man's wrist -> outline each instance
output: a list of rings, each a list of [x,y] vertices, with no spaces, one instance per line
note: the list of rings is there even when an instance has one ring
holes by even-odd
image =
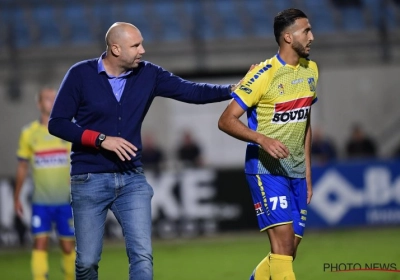
[[[100,148],[101,146],[101,145],[106,138],[106,135],[102,133],[101,133],[97,136],[95,144],[96,148]]]

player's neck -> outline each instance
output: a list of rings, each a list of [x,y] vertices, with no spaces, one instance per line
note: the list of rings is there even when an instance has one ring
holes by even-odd
[[[107,74],[115,77],[119,77],[121,74],[125,72],[125,70],[120,67],[116,66],[115,65],[108,57],[109,56],[107,56],[103,58],[103,65],[105,69]]]
[[[49,121],[49,116],[47,115],[41,115],[40,121],[42,125],[47,126]]]
[[[280,49],[278,52],[278,53],[280,57],[286,64],[294,66],[297,66],[299,63],[300,58],[298,54],[294,52],[290,52]]]

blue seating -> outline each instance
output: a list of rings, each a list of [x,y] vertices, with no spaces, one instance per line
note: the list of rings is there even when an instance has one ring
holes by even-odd
[[[389,28],[399,30],[400,28],[400,1],[398,0],[392,0],[391,5],[389,8],[388,12],[389,16]]]
[[[372,22],[372,27],[379,28],[380,24],[381,17],[383,14],[383,19],[389,29],[394,29],[399,28],[400,22],[396,18],[396,14],[395,10],[400,8],[394,1],[386,2],[386,7],[382,5],[385,3],[380,0],[363,0],[363,4]]]
[[[277,10],[277,12],[290,8],[295,8],[296,6],[293,0],[276,0],[272,1],[272,3],[275,7]],[[320,0],[316,0],[316,2],[318,1]]]
[[[55,12],[55,8],[51,6],[34,6],[32,9],[33,20],[39,31],[38,43],[44,46],[56,46],[60,45],[61,41],[61,32],[60,27],[57,23]]]
[[[371,22],[373,27],[377,27],[379,26],[380,16],[381,4],[381,0],[363,0],[363,5],[365,9],[366,9],[371,20]]]
[[[330,6],[330,0],[317,0],[319,1],[311,0],[304,0],[305,8],[305,12],[309,18],[311,23],[313,32],[316,33],[332,33],[337,31],[331,7]]]
[[[154,33],[150,25],[151,21],[146,9],[145,8],[145,4],[131,1],[132,2],[127,2],[123,4],[120,15],[118,21],[128,22],[134,25],[139,28],[146,43],[146,42],[150,42],[154,40]]]
[[[220,34],[217,36],[224,38],[239,38],[244,36],[244,27],[241,21],[242,17],[240,16],[240,12],[232,1],[228,0],[219,0],[214,2],[215,15],[220,21],[221,26],[220,27]]]
[[[189,16],[193,22],[189,23],[193,26],[192,34],[188,34],[190,38],[196,37],[202,40],[209,40],[218,38],[216,28],[214,24],[216,15],[213,9],[213,5],[210,1],[204,2],[193,0],[183,1],[182,6],[184,10]]]
[[[271,12],[267,10],[266,1],[264,0],[254,0],[245,2],[245,8],[246,10],[242,13],[248,13],[250,17],[251,23],[251,29],[248,35],[261,36],[259,37],[270,36],[274,36],[273,31],[273,24],[274,18]]]
[[[155,18],[153,25],[157,25],[156,30],[162,31],[157,34],[157,40],[164,41],[179,41],[184,39],[183,22],[181,24],[175,5],[170,2],[158,1],[153,3],[151,6],[152,12],[151,16]]]
[[[25,10],[21,9],[12,9],[11,12],[9,23],[10,23],[13,29],[13,33],[15,45],[18,48],[22,48],[31,47],[32,44],[31,35],[25,12]]]
[[[64,25],[65,23],[68,27],[69,33],[68,40],[74,44],[78,45],[81,44],[87,44],[93,42],[94,38],[93,38],[89,23],[83,6],[79,5],[69,5],[63,8],[63,12],[65,19]]]
[[[15,36],[15,46],[21,48],[36,45],[50,47],[56,47],[66,43],[85,45],[91,44],[97,40],[103,40],[105,32],[114,22],[123,21],[136,25],[142,32],[145,42],[180,42],[197,38],[201,40],[217,40],[221,38],[236,39],[252,37],[273,37],[273,19],[277,12],[293,7],[300,7],[309,17],[314,33],[324,34],[336,32],[359,32],[371,28],[379,28],[382,18],[389,29],[399,29],[400,21],[398,17],[400,6],[395,4],[394,0],[386,2],[384,7],[382,0],[362,0],[362,7],[353,6],[333,7],[331,0],[211,0],[203,1],[193,0],[177,1],[147,0],[123,1],[106,1],[82,2],[71,1],[57,2],[57,5],[47,2],[46,6],[42,0],[31,0],[31,4],[26,6],[12,5],[13,0],[3,0],[0,6],[0,48],[5,46],[9,27],[13,28],[11,34]]]
[[[189,1],[184,1],[179,5],[180,10],[180,14],[178,16],[182,17],[184,21],[183,24],[182,31],[184,32],[184,36],[189,40],[197,36],[201,36],[201,30],[195,27],[202,26],[203,16],[201,9],[201,4],[193,0],[187,0]]]
[[[104,36],[110,26],[117,21],[122,21],[116,18],[117,8],[115,4],[107,3],[102,3],[100,1],[93,4],[90,9],[91,11],[91,24],[95,30],[94,37],[99,38],[101,37],[101,40],[104,40]]]
[[[11,13],[9,9],[1,9],[0,12],[0,49],[6,47],[6,43],[8,40],[8,34],[10,26],[10,13]]]
[[[343,26],[343,30],[346,32],[353,32],[365,30],[366,26],[365,24],[365,20],[363,16],[362,11],[360,8],[356,7],[348,6],[350,7],[342,7],[339,9],[341,14],[341,19]]]

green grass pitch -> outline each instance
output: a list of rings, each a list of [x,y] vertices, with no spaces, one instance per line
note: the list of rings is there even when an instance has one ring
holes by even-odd
[[[154,280],[215,280],[219,279],[246,280],[256,265],[269,250],[268,240],[265,233],[255,233],[225,234],[219,236],[190,239],[154,240]],[[343,263],[377,264],[390,263],[395,264],[397,270],[400,270],[400,227],[382,229],[361,229],[353,230],[345,229],[321,232],[309,231],[300,245],[294,267],[297,279],[317,280],[327,280],[334,279],[393,280],[400,279],[400,273],[371,271],[335,272],[324,271],[324,263],[338,264]],[[124,245],[120,242],[106,242],[104,248],[99,270],[99,280],[128,279],[128,268]],[[30,274],[30,249],[18,249],[2,248],[0,252],[0,279],[9,280],[31,279]],[[60,270],[60,253],[57,247],[53,244],[49,254],[50,262],[50,271],[49,280],[63,280]]]

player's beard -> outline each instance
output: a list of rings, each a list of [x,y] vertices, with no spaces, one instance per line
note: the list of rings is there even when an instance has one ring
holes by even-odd
[[[309,55],[310,54],[306,52],[305,47],[304,47],[298,42],[294,42],[292,45],[293,50],[297,53],[299,57],[303,58],[307,58]]]

